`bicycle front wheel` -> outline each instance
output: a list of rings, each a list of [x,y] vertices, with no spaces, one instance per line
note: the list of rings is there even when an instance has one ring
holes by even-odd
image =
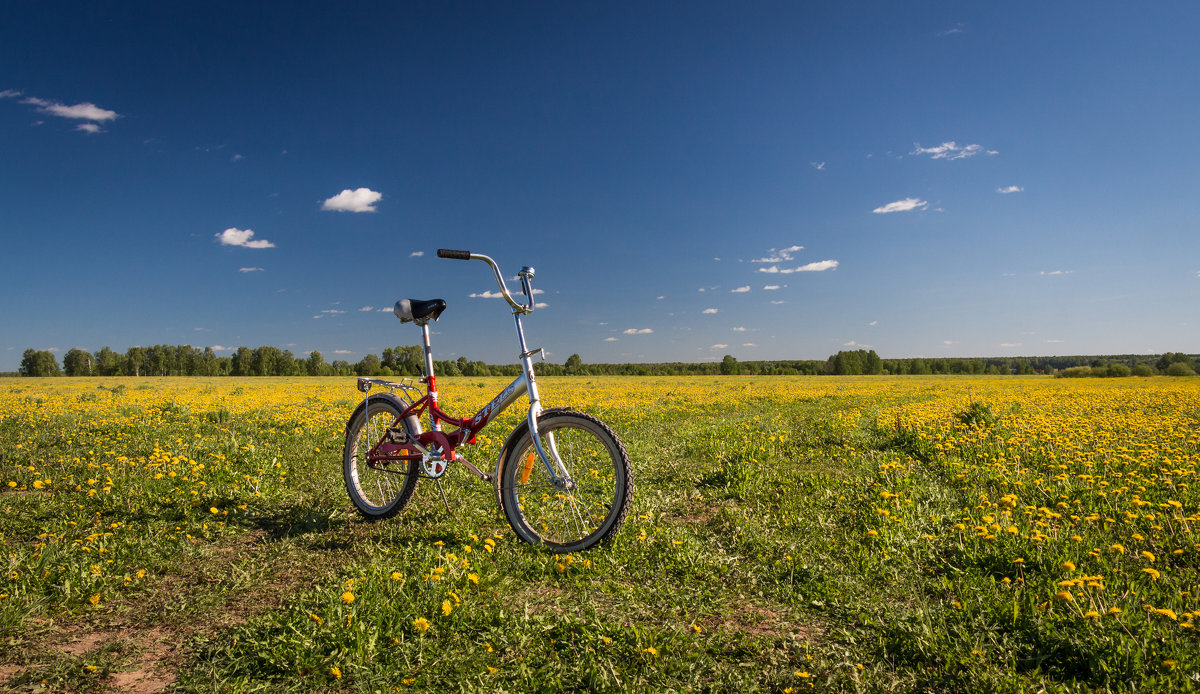
[[[530,432],[526,431],[508,452],[498,472],[500,502],[509,523],[521,539],[532,544],[541,544],[556,552],[563,553],[584,550],[609,540],[620,528],[628,511],[632,495],[632,468],[627,452],[616,434],[601,420],[579,412],[558,410],[538,417],[538,428],[544,448],[556,450],[566,471],[558,471],[559,481],[554,479],[538,455]]]
[[[414,415],[400,420],[401,409],[387,397],[371,397],[368,408],[356,411],[347,424],[343,467],[344,479],[348,493],[357,510],[367,519],[376,520],[393,516],[404,508],[411,498],[419,476],[420,461],[368,461],[367,454],[383,440],[397,441],[402,430],[410,438],[420,433],[420,423]]]

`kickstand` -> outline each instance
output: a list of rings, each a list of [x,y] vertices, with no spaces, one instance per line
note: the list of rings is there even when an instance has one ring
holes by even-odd
[[[440,494],[448,514],[453,515],[448,503],[448,501],[443,488],[442,482],[440,477],[435,480],[437,483]]]

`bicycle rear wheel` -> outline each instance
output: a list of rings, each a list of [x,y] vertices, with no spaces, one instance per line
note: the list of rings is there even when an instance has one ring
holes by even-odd
[[[394,442],[397,438],[397,428],[402,429],[409,438],[421,433],[419,421],[412,415],[398,422],[402,410],[390,398],[373,396],[369,401],[369,408],[357,410],[347,424],[344,450],[343,473],[348,494],[360,514],[372,521],[394,516],[409,503],[418,480],[420,461],[385,461],[369,462],[366,454],[387,437]]]
[[[544,446],[556,448],[571,484],[556,483],[538,455],[530,431],[521,435],[505,457],[498,474],[500,502],[509,523],[521,539],[532,544],[541,544],[556,552],[564,553],[584,550],[611,539],[620,528],[628,511],[632,495],[632,468],[627,452],[616,434],[601,420],[579,412],[558,410],[538,417],[538,429]]]

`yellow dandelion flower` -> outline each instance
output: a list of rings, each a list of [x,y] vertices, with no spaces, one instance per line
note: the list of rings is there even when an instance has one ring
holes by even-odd
[[[656,656],[659,652],[651,645],[642,651],[649,654],[652,656]]]
[[[309,613],[309,618],[319,626],[323,625],[323,620],[319,615]]]
[[[1089,611],[1084,614],[1084,619],[1096,619],[1100,617],[1099,613],[1093,610],[1094,611]]]
[[[423,617],[418,617],[413,622],[413,627],[419,632],[424,632],[428,629],[430,625],[427,619]]]
[[[1067,602],[1073,602],[1074,598],[1073,594],[1068,591],[1060,591],[1055,594],[1055,597],[1058,599]]]
[[[341,595],[341,601],[345,604],[350,604],[354,602],[356,598],[353,592],[347,591]]]
[[[1125,553],[1125,548],[1120,544],[1114,544],[1110,546],[1111,550],[1118,553],[1123,554]]]
[[[496,674],[498,671],[498,669],[491,666],[487,666],[487,671],[488,669],[489,674]]]
[[[1068,571],[1073,571],[1076,569],[1076,565],[1070,561],[1064,561],[1061,565],[1062,568]]]
[[[1141,571],[1149,575],[1152,579],[1157,580],[1159,579],[1161,575],[1159,571],[1151,568],[1143,568]]]
[[[479,581],[479,576],[474,573],[469,573],[467,579],[473,584],[478,585]]]
[[[342,674],[339,668],[335,666],[330,668],[330,674],[336,679],[341,679]]]
[[[101,598],[101,593],[94,593],[88,600],[91,605],[96,605],[100,602]]]
[[[441,608],[443,615],[446,616],[450,615],[452,611],[452,603],[448,600],[444,600],[442,603]]]
[[[1113,607],[1107,610],[1106,614],[1114,616],[1122,613],[1121,608]]]
[[[1173,621],[1178,621],[1177,615],[1173,610],[1165,608],[1152,610],[1156,613]]]
[[[1155,555],[1148,551],[1141,551],[1140,556],[1148,561],[1153,563],[1155,560]]]
[[[396,581],[402,580],[403,576],[401,572],[395,571],[397,572],[392,572],[391,576],[391,580]]]

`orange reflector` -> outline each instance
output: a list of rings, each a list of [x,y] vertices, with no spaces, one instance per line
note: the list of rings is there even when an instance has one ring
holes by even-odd
[[[530,452],[527,457],[524,463],[520,479],[520,484],[527,484],[534,464],[535,456],[534,452]]]

